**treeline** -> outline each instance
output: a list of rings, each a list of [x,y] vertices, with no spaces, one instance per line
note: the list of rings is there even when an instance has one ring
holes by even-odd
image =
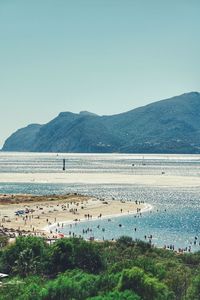
[[[42,238],[32,237],[21,237],[16,239],[15,243],[3,247],[0,253],[0,272],[9,274],[9,278],[2,280],[0,287],[0,300],[82,300],[86,299],[97,300],[171,300],[175,299],[182,300],[200,300],[200,253],[181,254],[177,254],[168,250],[153,248],[148,244],[140,241],[134,241],[128,237],[122,237],[116,242],[87,242],[81,239],[74,238],[66,239],[68,238],[60,239],[51,245],[48,245]]]

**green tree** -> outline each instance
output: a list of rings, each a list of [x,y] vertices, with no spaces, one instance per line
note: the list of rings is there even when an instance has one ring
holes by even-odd
[[[73,244],[71,240],[69,239],[61,239],[57,241],[51,246],[49,254],[49,270],[53,273],[63,272],[67,270],[67,269],[71,269],[74,265],[74,253]]]
[[[95,275],[84,273],[83,272],[79,270],[74,270],[76,271],[67,272],[58,276],[55,280],[48,281],[45,287],[46,291],[44,295],[44,300],[57,300],[55,299],[64,300],[73,300],[71,299],[82,300],[87,299],[88,297],[96,295],[98,290],[98,279]]]
[[[132,238],[128,236],[122,236],[118,239],[117,240],[117,246],[121,247],[125,247],[132,246],[134,243]]]
[[[76,267],[85,271],[93,273],[97,273],[102,270],[104,266],[103,259],[96,244],[95,243],[87,242],[83,240],[77,240],[75,244],[74,251],[74,257],[75,267]]]
[[[42,294],[43,289],[42,284],[43,286],[44,282],[41,277],[34,276],[30,276],[22,280],[22,279],[18,277],[15,277],[4,282],[2,286],[0,288],[0,300],[41,300],[43,299]]]
[[[187,300],[199,300],[200,298],[200,275],[196,275],[198,276],[194,277],[190,286],[188,289],[187,294]]]
[[[101,296],[91,297],[93,298],[88,298],[88,300],[143,300],[140,297],[133,292],[126,290],[128,291],[120,292],[116,291],[107,293],[107,294]]]
[[[3,272],[10,273],[21,274],[22,269],[19,263],[23,263],[24,267],[28,264],[26,275],[30,272],[28,272],[29,269],[31,273],[35,269],[36,265],[38,266],[37,271],[38,273],[42,272],[45,268],[45,264],[47,259],[47,252],[48,246],[42,238],[34,237],[19,237],[14,244],[7,246],[2,253],[0,259],[0,266]],[[30,265],[34,263],[34,266]]]
[[[169,291],[166,285],[158,281],[158,279],[147,274],[141,269],[137,267],[133,267],[132,269],[125,269],[122,273],[119,283],[118,288],[121,291],[128,289],[133,291],[140,296],[145,300],[172,300],[173,298],[173,294],[169,292]]]
[[[184,298],[191,279],[191,270],[187,267],[178,263],[173,262],[173,265],[169,264],[167,264],[167,271],[164,280],[165,284],[173,291],[175,295],[177,300],[185,299]]]
[[[30,274],[35,274],[39,273],[40,269],[40,263],[39,259],[36,259],[36,257],[34,257],[32,249],[24,249],[24,250],[20,252],[16,261],[15,262],[15,266],[13,266],[13,271],[19,275],[24,277]]]

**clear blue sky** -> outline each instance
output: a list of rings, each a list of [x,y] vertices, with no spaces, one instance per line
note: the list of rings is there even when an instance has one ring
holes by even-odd
[[[112,114],[129,110],[142,105],[172,96],[191,91],[200,91],[200,0],[194,0],[27,0],[0,0],[0,146],[8,135],[17,129],[31,123],[45,123],[62,111],[69,111],[78,112],[82,110],[87,110],[100,114]]]

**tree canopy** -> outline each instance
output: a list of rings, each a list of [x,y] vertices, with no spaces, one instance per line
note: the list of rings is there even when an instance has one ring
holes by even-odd
[[[74,300],[173,300],[199,300],[200,290],[200,253],[186,254],[179,255],[171,251],[162,249],[153,248],[149,245],[140,241],[134,241],[130,238],[126,237],[122,237],[116,242],[88,242],[82,239],[74,238],[63,238],[50,245],[45,242],[42,238],[34,237],[18,237],[15,243],[8,245],[1,249],[0,254],[0,271],[9,274],[9,279],[4,279],[0,287],[0,300]]]

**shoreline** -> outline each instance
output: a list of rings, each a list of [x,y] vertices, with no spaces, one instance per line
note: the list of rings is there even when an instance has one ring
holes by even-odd
[[[114,214],[104,215],[99,219],[98,217],[95,217],[91,219],[79,219],[78,221],[72,220],[64,221],[60,222],[64,225],[63,227],[67,226],[71,224],[82,223],[87,222],[91,222],[99,220],[103,220],[113,218],[123,217],[131,215],[137,215],[137,213],[145,213],[150,211],[153,209],[153,205],[145,203],[144,204],[144,208],[142,208],[139,212],[135,211],[131,211],[123,213]],[[55,223],[49,226],[44,227],[43,230],[48,232],[51,230],[52,230],[57,227],[57,223]],[[114,201],[118,201],[116,200],[111,200]]]
[[[25,235],[42,236],[46,238],[50,238],[55,237],[55,233],[53,232],[53,228],[75,223],[80,220],[81,222],[109,218],[131,215],[148,211],[152,209],[151,205],[135,199],[129,201],[100,199],[89,196],[80,195],[75,193],[76,194],[42,196],[22,195],[0,195],[0,233],[5,234],[11,238],[14,238],[20,235]]]

